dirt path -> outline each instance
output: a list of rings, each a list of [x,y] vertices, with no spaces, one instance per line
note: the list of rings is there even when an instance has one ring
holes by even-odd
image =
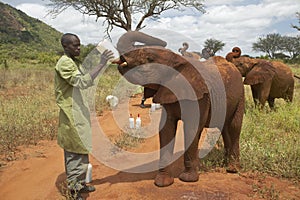
[[[85,196],[88,200],[111,199],[131,200],[144,199],[155,200],[182,199],[192,200],[213,199],[261,199],[264,197],[267,199],[300,199],[300,188],[291,182],[267,176],[263,177],[253,173],[231,174],[225,173],[224,169],[218,169],[214,172],[206,172],[200,174],[200,180],[195,183],[186,183],[179,181],[176,177],[174,184],[168,187],[162,188],[156,187],[153,182],[156,172],[140,173],[129,173],[116,170],[104,165],[96,157],[91,156],[91,162],[93,166],[93,179],[92,184],[96,186],[96,191]],[[56,143],[56,141],[42,141],[38,145],[24,148],[20,148],[22,157],[16,161],[10,162],[4,167],[0,168],[0,191],[1,195],[0,199],[7,200],[60,200],[65,198],[62,194],[64,191],[64,182],[65,178],[63,162],[63,151]],[[111,112],[105,112],[99,119],[100,124],[106,135],[114,138],[118,136],[121,132]],[[132,99],[128,109],[136,116],[138,112],[142,117],[144,126],[150,123],[149,108],[143,109],[139,108],[140,96]],[[132,150],[132,152],[140,152],[158,150],[158,139],[156,134],[148,139],[138,147]],[[173,166],[175,177],[182,168],[182,161],[180,158]],[[122,113],[127,116],[127,112]],[[124,161],[120,160],[120,164]]]

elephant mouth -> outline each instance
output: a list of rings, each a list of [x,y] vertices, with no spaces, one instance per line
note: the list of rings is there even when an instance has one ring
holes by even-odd
[[[120,58],[118,58],[112,61],[113,64],[117,64],[118,66],[124,68],[122,67],[127,67],[128,65],[127,61],[126,60],[123,56],[120,56]]]

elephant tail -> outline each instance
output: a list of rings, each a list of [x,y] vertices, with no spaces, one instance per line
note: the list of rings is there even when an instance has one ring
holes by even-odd
[[[300,76],[299,75],[295,75],[294,73],[294,76],[295,78],[300,79]]]

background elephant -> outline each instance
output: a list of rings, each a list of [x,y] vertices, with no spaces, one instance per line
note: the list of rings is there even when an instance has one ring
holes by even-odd
[[[161,104],[164,109],[162,113],[159,132],[160,151],[159,170],[154,182],[156,185],[161,187],[171,185],[174,180],[171,174],[169,167],[173,155],[175,134],[177,129],[177,124],[179,120],[183,120],[184,130],[184,145],[185,149],[184,156],[184,171],[179,175],[179,179],[186,182],[193,182],[198,181],[199,177],[198,172],[199,159],[198,154],[198,146],[200,135],[204,127],[215,127],[215,116],[220,117],[222,114],[214,110],[213,101],[217,101],[221,99],[223,89],[224,95],[224,100],[217,105],[223,105],[225,110],[222,125],[217,127],[221,130],[224,143],[225,151],[225,155],[228,166],[227,171],[236,173],[239,168],[239,141],[244,110],[244,89],[241,75],[232,63],[228,62],[223,58],[218,56],[202,62],[192,59],[187,59],[167,49],[160,47],[141,47],[123,54],[114,63],[118,64],[118,70],[129,82],[149,87],[156,91],[153,97],[153,102]],[[207,83],[216,83],[216,75],[219,75],[221,84],[214,88],[209,87]],[[215,89],[221,89],[214,92]]]
[[[187,49],[189,48],[189,44],[186,42],[185,41],[182,45],[184,46],[178,49],[178,50],[181,54],[182,56],[195,59],[198,60],[202,59],[201,58],[201,56],[200,52],[188,52]]]
[[[291,103],[293,99],[294,85],[294,81],[293,74],[291,70],[288,66],[281,62],[277,61],[269,61],[261,59],[256,59],[248,57],[241,56],[241,51],[239,47],[234,47],[231,52],[227,54],[226,59],[234,64],[238,69],[244,78],[244,84],[251,86],[252,95],[255,105],[261,104],[260,105],[262,108],[267,100],[269,105],[272,110],[274,108],[274,104],[275,98],[282,98]]]
[[[206,60],[213,56],[214,56],[214,52],[209,48],[208,47],[204,47],[202,50],[202,55],[201,53],[202,58],[206,59]]]

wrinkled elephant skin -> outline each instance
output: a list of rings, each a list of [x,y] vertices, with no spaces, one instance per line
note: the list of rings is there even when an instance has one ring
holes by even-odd
[[[174,180],[169,167],[172,159],[174,147],[174,142],[178,121],[182,119],[184,128],[184,145],[185,149],[184,156],[184,171],[179,175],[179,179],[186,182],[193,182],[198,181],[199,177],[198,170],[199,165],[198,146],[200,135],[204,127],[213,126],[215,120],[213,116],[223,115],[217,111],[211,112],[214,110],[212,96],[217,100],[224,98],[220,105],[224,105],[224,119],[220,120],[222,124],[216,125],[221,131],[224,142],[225,152],[225,156],[228,166],[228,171],[236,173],[239,168],[239,140],[242,124],[244,109],[244,87],[242,81],[242,76],[232,63],[228,62],[223,57],[215,56],[204,62],[196,61],[194,58],[189,60],[163,47],[143,47],[125,53],[121,55],[119,60],[115,61],[119,65],[118,70],[129,82],[145,86],[149,86],[156,91],[153,97],[153,102],[160,103],[164,108],[162,113],[159,131],[160,152],[159,171],[154,181],[155,185],[162,187],[171,185]],[[216,86],[216,92],[212,95],[214,88],[209,87],[206,83],[211,83],[218,82],[216,79],[219,75],[221,84]]]

